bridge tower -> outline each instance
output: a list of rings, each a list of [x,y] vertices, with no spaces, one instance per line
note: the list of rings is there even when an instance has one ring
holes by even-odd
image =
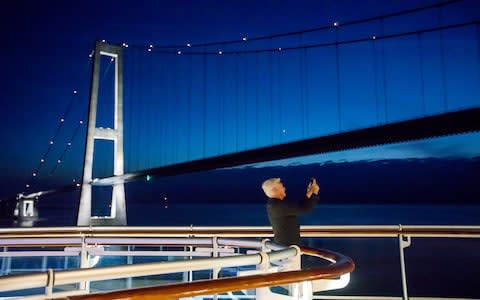
[[[91,216],[92,198],[92,188],[94,144],[95,140],[108,140],[113,141],[113,154],[114,158],[113,169],[113,175],[124,175],[124,169],[123,126],[123,70],[122,66],[123,62],[122,47],[110,45],[97,40],[94,55],[91,85],[89,111],[82,184],[81,191],[77,222],[77,226],[100,225],[126,225],[126,216],[125,193],[124,184],[120,183],[112,185],[112,193],[110,215],[106,216]],[[106,56],[113,58],[115,63],[114,102],[113,117],[114,128],[104,128],[96,126],[98,96],[100,81],[101,57]]]

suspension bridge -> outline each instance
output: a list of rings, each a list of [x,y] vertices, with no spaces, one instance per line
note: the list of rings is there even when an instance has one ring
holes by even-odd
[[[74,92],[43,155],[27,181],[20,198],[34,198],[55,192],[82,188],[82,197],[91,198],[91,188],[97,186],[113,186],[113,196],[96,196],[122,199],[120,206],[111,203],[111,215],[122,214],[122,224],[126,224],[123,183],[148,176],[166,176],[301,156],[478,131],[480,82],[479,25],[475,15],[459,21],[445,12],[465,4],[459,1],[446,2],[370,18],[338,22],[304,30],[260,37],[243,37],[237,40],[178,45],[130,45],[124,42],[115,46],[99,40],[90,56],[93,62],[89,114],[80,116],[65,144],[57,140],[79,95]],[[63,163],[80,131],[86,138],[86,148],[76,146],[76,165],[84,164],[84,169],[72,181],[59,188],[42,188],[39,183],[42,174],[52,175]],[[56,144],[65,146],[56,160],[49,155]],[[416,26],[406,23],[412,18],[424,18]],[[91,208],[88,204],[83,215],[89,215]],[[90,220],[84,219],[77,224],[89,224]],[[47,162],[54,163],[48,173]],[[85,104],[76,110],[85,112]],[[396,25],[389,28],[393,18]]]

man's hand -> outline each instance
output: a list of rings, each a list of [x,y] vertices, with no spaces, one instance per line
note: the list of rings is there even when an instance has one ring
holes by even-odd
[[[309,198],[313,195],[311,194],[318,194],[320,189],[319,185],[317,183],[315,178],[313,178],[307,187],[306,195],[308,199]]]

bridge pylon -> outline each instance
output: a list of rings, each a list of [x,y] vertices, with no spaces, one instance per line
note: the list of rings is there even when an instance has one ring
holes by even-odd
[[[82,184],[81,191],[77,222],[77,226],[102,225],[127,225],[126,215],[125,194],[124,184],[122,183],[112,185],[112,193],[110,215],[104,216],[92,216],[92,191],[94,146],[95,140],[108,140],[113,141],[113,175],[124,175],[123,123],[123,62],[122,47],[107,44],[97,40],[94,54],[92,78],[91,83],[90,98],[87,133]],[[100,78],[101,60],[102,56],[107,56],[112,58],[115,64],[114,101],[113,117],[114,128],[104,128],[96,126],[98,97]]]

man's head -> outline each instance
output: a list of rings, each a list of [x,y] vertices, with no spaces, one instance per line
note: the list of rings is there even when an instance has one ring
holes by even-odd
[[[286,197],[286,190],[283,184],[280,179],[281,178],[272,178],[265,180],[262,185],[262,188],[267,197],[272,198],[274,198],[282,200]]]

